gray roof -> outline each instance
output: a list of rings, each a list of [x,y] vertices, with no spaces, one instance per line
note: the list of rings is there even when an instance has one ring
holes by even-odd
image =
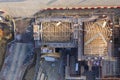
[[[0,0],[0,9],[1,9],[7,12],[11,15],[15,17],[27,17],[31,16],[35,13],[43,9],[50,8],[72,8],[87,7],[99,7],[108,6],[106,7],[112,6],[117,7],[115,6],[120,6],[120,0]]]

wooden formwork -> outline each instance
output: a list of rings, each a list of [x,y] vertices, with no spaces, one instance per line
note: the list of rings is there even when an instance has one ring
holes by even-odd
[[[84,25],[84,54],[91,55],[100,55],[107,54],[108,50],[108,44],[110,41],[110,36],[112,35],[112,31],[108,21],[102,20],[98,20],[95,22],[85,22]]]
[[[72,24],[65,22],[60,23],[62,24],[57,25],[58,22],[43,22],[42,25],[43,29],[42,27],[42,40],[46,42],[66,42],[70,41],[71,37],[71,30],[72,32],[70,25]]]

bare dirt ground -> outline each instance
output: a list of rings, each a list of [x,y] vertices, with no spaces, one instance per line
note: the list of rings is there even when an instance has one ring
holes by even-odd
[[[6,46],[7,42],[3,40],[1,40],[0,43],[0,70],[1,70],[4,59],[6,48]]]

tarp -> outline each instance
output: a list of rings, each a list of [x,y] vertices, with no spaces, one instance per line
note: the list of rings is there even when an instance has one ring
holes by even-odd
[[[32,63],[33,59],[33,46],[32,44],[22,43],[11,43],[13,44],[9,44],[8,46],[6,55],[2,69],[0,73],[0,80],[22,80],[23,77],[26,69],[28,66],[29,65]]]

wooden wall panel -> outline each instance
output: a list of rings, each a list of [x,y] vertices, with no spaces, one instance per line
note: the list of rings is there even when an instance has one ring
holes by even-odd
[[[71,37],[71,31],[72,31],[70,27],[70,23],[67,23],[63,22],[59,25],[57,27],[57,22],[44,22],[43,24],[42,22],[43,30],[43,34],[42,32],[43,36],[42,40],[46,42],[69,42]]]
[[[107,47],[110,40],[110,35],[112,34],[112,30],[111,32],[109,24],[107,21],[106,24],[105,23],[105,20],[99,20],[95,22],[85,22],[84,29],[85,29],[84,36],[84,54],[87,55],[85,54],[90,55],[102,55],[107,54],[107,49],[108,51]],[[104,27],[103,24],[104,24],[106,25]]]

